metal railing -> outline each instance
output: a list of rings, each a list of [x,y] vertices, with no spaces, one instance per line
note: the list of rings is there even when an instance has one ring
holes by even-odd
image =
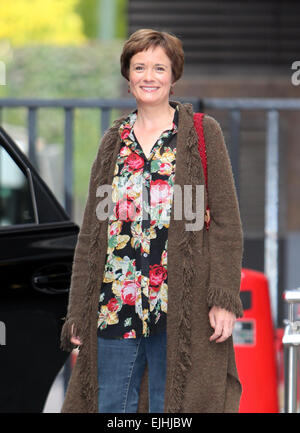
[[[300,288],[296,290],[291,290],[284,292],[284,298],[288,305],[288,320],[286,320],[286,326],[282,342],[283,342],[285,354],[285,360],[284,397],[284,413],[297,413],[297,406],[298,382],[299,378],[298,374],[299,362],[300,332],[300,323],[295,314],[295,306],[300,303]]]
[[[264,253],[265,273],[269,281],[272,313],[275,326],[277,322],[278,259],[278,201],[279,179],[279,111],[286,110],[300,110],[300,99],[279,98],[178,98],[179,101],[192,103],[195,111],[204,111],[210,109],[227,110],[229,117],[229,139],[227,143],[237,191],[239,196],[239,155],[241,111],[246,110],[264,110],[266,123],[265,193],[265,217],[264,228],[265,234]],[[37,111],[46,107],[60,108],[64,110],[64,188],[65,208],[72,219],[73,213],[73,175],[74,111],[78,108],[93,108],[99,110],[100,119],[99,123],[102,135],[109,127],[111,122],[111,113],[113,109],[131,109],[135,107],[135,100],[127,98],[119,99],[56,99],[52,100],[36,99],[24,99],[0,98],[0,122],[2,108],[27,108],[27,116],[29,155],[30,160],[35,164],[36,160],[35,144],[37,133]]]
[[[95,109],[99,111],[99,122],[100,130],[102,134],[110,127],[111,121],[111,112],[115,109],[133,109],[135,106],[135,99],[54,99],[22,99],[0,98],[0,125],[2,122],[2,112],[3,108],[27,108],[28,149],[28,155],[32,164],[38,169],[36,154],[37,124],[37,116],[38,110],[45,108],[61,108],[64,112],[64,203],[64,207],[72,219],[73,214],[73,193],[74,173],[73,158],[74,136],[74,113],[76,109]],[[196,112],[198,109],[199,99],[195,98],[190,98],[183,101],[192,103]]]

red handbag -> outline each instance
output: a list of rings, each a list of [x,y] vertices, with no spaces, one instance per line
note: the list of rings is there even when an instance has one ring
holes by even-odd
[[[207,163],[206,148],[203,130],[203,118],[205,114],[206,113],[194,113],[194,125],[197,132],[198,138],[198,148],[200,156],[202,163],[205,179],[206,190],[207,192],[207,196],[208,198],[207,177]],[[210,209],[208,203],[207,206],[204,219],[206,228],[206,230],[209,230],[210,222]]]

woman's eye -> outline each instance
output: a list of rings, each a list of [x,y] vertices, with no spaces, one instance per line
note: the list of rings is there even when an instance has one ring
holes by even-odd
[[[142,66],[141,66],[136,66],[135,70],[139,71],[144,69],[143,68]]]
[[[157,70],[160,71],[164,71],[164,68],[162,67],[157,67]]]

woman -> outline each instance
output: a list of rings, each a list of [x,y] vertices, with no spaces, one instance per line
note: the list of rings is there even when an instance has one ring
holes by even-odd
[[[81,348],[71,376],[62,412],[238,412],[241,387],[236,368],[231,334],[236,317],[242,317],[242,307],[239,295],[243,246],[243,236],[237,198],[229,158],[221,129],[217,121],[209,115],[204,116],[203,124],[208,166],[208,193],[204,191],[204,210],[209,200],[211,218],[209,230],[187,230],[188,219],[184,213],[181,218],[174,218],[175,190],[184,191],[184,186],[205,185],[202,163],[198,151],[198,138],[193,123],[192,105],[169,101],[169,96],[182,73],[184,58],[181,41],[169,33],[146,29],[134,32],[124,46],[121,58],[121,71],[129,84],[128,90],[136,98],[137,110],[116,121],[104,136],[96,158],[92,166],[88,198],[75,252],[67,317],[62,332],[62,349],[71,350],[77,345]],[[112,210],[107,217],[103,218],[105,198],[102,187],[112,186]],[[196,209],[196,197],[192,194],[192,210]]]

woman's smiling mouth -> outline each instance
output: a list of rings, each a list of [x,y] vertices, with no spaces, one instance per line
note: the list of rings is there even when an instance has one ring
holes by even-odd
[[[159,87],[147,86],[141,86],[141,89],[144,91],[149,92],[153,92],[159,89]]]

